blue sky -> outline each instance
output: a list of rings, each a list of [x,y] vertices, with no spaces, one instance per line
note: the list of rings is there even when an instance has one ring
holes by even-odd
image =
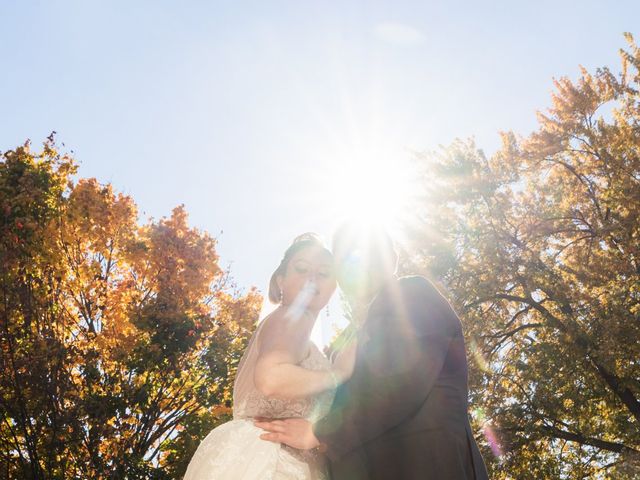
[[[329,238],[348,196],[339,191],[361,182],[360,172],[374,164],[388,173],[402,168],[412,150],[431,150],[458,137],[472,137],[489,154],[498,147],[498,130],[511,130],[524,135],[536,127],[535,112],[549,106],[553,77],[576,77],[580,63],[589,69],[607,65],[619,69],[618,49],[625,46],[623,31],[639,34],[640,1],[563,1],[514,2],[430,1],[257,1],[8,1],[0,1],[0,60],[0,150],[10,149],[30,138],[37,146],[53,129],[80,163],[80,175],[112,183],[117,190],[133,195],[143,218],[167,216],[173,207],[184,202],[194,225],[217,236],[223,265],[231,263],[234,277],[243,288],[254,284],[264,291],[270,275],[293,236],[312,229]]]

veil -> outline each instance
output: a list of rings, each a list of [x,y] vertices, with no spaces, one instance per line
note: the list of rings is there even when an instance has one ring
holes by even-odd
[[[246,417],[245,410],[246,401],[251,393],[256,389],[254,381],[255,366],[259,355],[258,338],[259,334],[268,317],[261,320],[258,324],[239,363],[234,384],[233,393],[233,419],[240,419]]]

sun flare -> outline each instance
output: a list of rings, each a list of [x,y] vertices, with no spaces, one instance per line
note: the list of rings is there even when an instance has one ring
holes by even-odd
[[[332,175],[333,181],[332,189],[333,193],[331,209],[343,217],[350,218],[357,218],[365,222],[377,223],[393,229],[397,227],[409,208],[417,191],[415,175],[413,175],[408,161],[401,157],[393,159],[380,156],[363,156],[365,157],[347,159],[337,164]]]

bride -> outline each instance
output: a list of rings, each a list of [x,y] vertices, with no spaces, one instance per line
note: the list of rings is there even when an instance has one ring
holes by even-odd
[[[310,334],[319,313],[327,304],[336,287],[332,254],[323,245],[317,236],[308,233],[297,237],[286,251],[280,264],[271,277],[269,288],[269,300],[280,305],[261,322],[254,333],[240,362],[234,386],[234,419],[212,430],[199,446],[189,464],[184,480],[278,480],[282,479],[311,480],[328,478],[323,456],[320,452],[297,450],[282,444],[272,443],[259,438],[264,432],[253,424],[253,418],[282,418],[299,417],[315,421],[324,416],[330,407],[336,387],[350,376],[353,368],[355,346],[345,348],[332,365],[310,339]]]

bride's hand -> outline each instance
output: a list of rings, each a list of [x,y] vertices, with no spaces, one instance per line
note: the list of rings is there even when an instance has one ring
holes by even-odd
[[[343,383],[352,376],[354,367],[357,348],[357,341],[354,339],[338,353],[332,367],[335,374],[339,382]]]

